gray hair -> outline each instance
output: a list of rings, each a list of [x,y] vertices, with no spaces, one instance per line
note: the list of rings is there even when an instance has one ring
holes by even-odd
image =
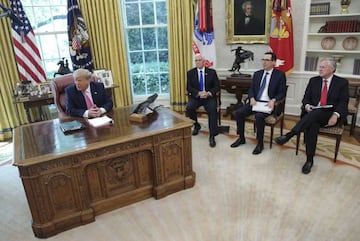
[[[333,58],[325,58],[320,61],[322,62],[327,62],[329,66],[330,64],[331,68],[332,66],[334,70],[333,72],[335,72],[337,68],[337,63],[335,59]]]
[[[242,8],[244,12],[246,8],[246,6],[250,5],[253,6],[252,2],[250,1],[245,1],[244,3],[243,1]]]
[[[78,69],[73,72],[73,76],[74,80],[75,80],[80,77],[86,77],[89,81],[91,78],[92,74],[89,70],[85,69],[80,69],[82,68]]]

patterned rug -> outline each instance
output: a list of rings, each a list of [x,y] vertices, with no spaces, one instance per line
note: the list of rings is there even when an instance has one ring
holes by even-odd
[[[12,142],[0,142],[0,166],[10,164],[12,163],[13,153],[13,147]]]
[[[343,164],[352,166],[360,169],[360,151],[358,146],[351,144],[343,142],[340,143],[340,147],[336,163],[340,165]],[[321,156],[333,161],[334,156],[335,144],[335,139],[330,138],[323,136],[319,136],[317,145],[316,154],[317,156]],[[224,134],[234,139],[234,142],[237,138],[236,131],[236,125],[235,121],[222,120],[222,126],[229,126],[230,128],[229,133]],[[255,144],[256,140],[256,135],[253,130],[253,124],[249,122],[245,124],[245,138],[252,140]],[[265,148],[269,148],[270,132],[270,127],[265,127],[265,137],[264,135]],[[288,142],[281,148],[290,148],[296,150],[296,137],[294,137]],[[199,122],[201,126],[201,132],[208,132],[208,124],[206,119],[199,118]],[[299,154],[297,155],[303,155],[305,159],[305,145],[303,142],[303,134],[300,139]],[[280,135],[280,128],[275,128],[274,133],[274,139]],[[284,135],[289,130],[283,129]],[[272,145],[277,145],[274,141]]]

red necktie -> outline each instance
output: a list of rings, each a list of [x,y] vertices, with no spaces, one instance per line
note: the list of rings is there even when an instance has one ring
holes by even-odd
[[[86,91],[83,91],[82,93],[85,99],[86,105],[87,105],[87,109],[89,109],[93,106],[93,102],[92,101],[88,95]]]
[[[328,88],[327,85],[327,80],[324,80],[324,83],[321,95],[320,102],[320,106],[322,106],[326,105],[327,101]]]

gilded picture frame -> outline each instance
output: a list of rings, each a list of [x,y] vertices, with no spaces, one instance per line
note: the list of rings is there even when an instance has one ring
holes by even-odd
[[[226,0],[226,44],[253,44],[258,43],[265,44],[269,42],[270,21],[272,12],[271,5],[271,0]],[[252,15],[249,17],[245,15],[245,11],[249,10],[249,8],[252,8]],[[245,25],[250,27],[244,27]],[[251,3],[251,6],[248,4]]]

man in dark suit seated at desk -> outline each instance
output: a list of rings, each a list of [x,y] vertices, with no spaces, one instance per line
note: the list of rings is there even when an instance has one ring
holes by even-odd
[[[249,114],[255,113],[256,133],[257,145],[253,151],[253,154],[260,154],[264,147],[263,141],[265,124],[265,119],[270,113],[257,112],[253,112],[252,108],[256,105],[258,101],[267,102],[267,106],[273,111],[275,102],[284,98],[286,94],[286,77],[284,72],[274,68],[277,58],[275,54],[271,52],[266,52],[262,60],[263,62],[263,69],[255,72],[253,76],[252,84],[248,92],[248,97],[250,102],[241,107],[234,112],[237,124],[237,133],[240,137],[230,146],[234,148],[245,143],[245,134],[244,136],[245,119]]]
[[[302,174],[309,174],[313,165],[313,156],[314,158],[317,142],[317,138],[320,127],[336,125],[339,121],[344,121],[347,116],[348,111],[349,89],[347,80],[336,75],[334,75],[337,66],[335,60],[331,59],[325,59],[320,62],[319,75],[311,78],[307,86],[302,102],[302,106],[303,112],[300,121],[293,127],[291,131],[286,134],[275,139],[276,143],[282,145],[288,141],[295,135],[305,130],[306,132],[305,138],[307,159],[302,168]]]
[[[217,75],[216,70],[205,67],[205,60],[199,53],[195,57],[196,67],[192,69],[187,72],[187,89],[189,97],[186,109],[187,116],[191,119],[195,121],[194,128],[192,134],[197,135],[201,127],[197,121],[197,114],[196,110],[203,105],[208,115],[209,130],[210,132],[209,143],[211,147],[216,147],[215,137],[218,133],[217,116],[217,100],[216,95],[220,88],[219,80]]]
[[[93,81],[91,81],[92,75],[87,69],[78,69],[73,72],[74,81],[75,83],[70,85],[65,89],[66,97],[66,111],[68,115],[76,117],[82,117],[89,118],[98,117],[108,112],[113,109],[113,104],[112,99],[105,89],[103,84]]]

